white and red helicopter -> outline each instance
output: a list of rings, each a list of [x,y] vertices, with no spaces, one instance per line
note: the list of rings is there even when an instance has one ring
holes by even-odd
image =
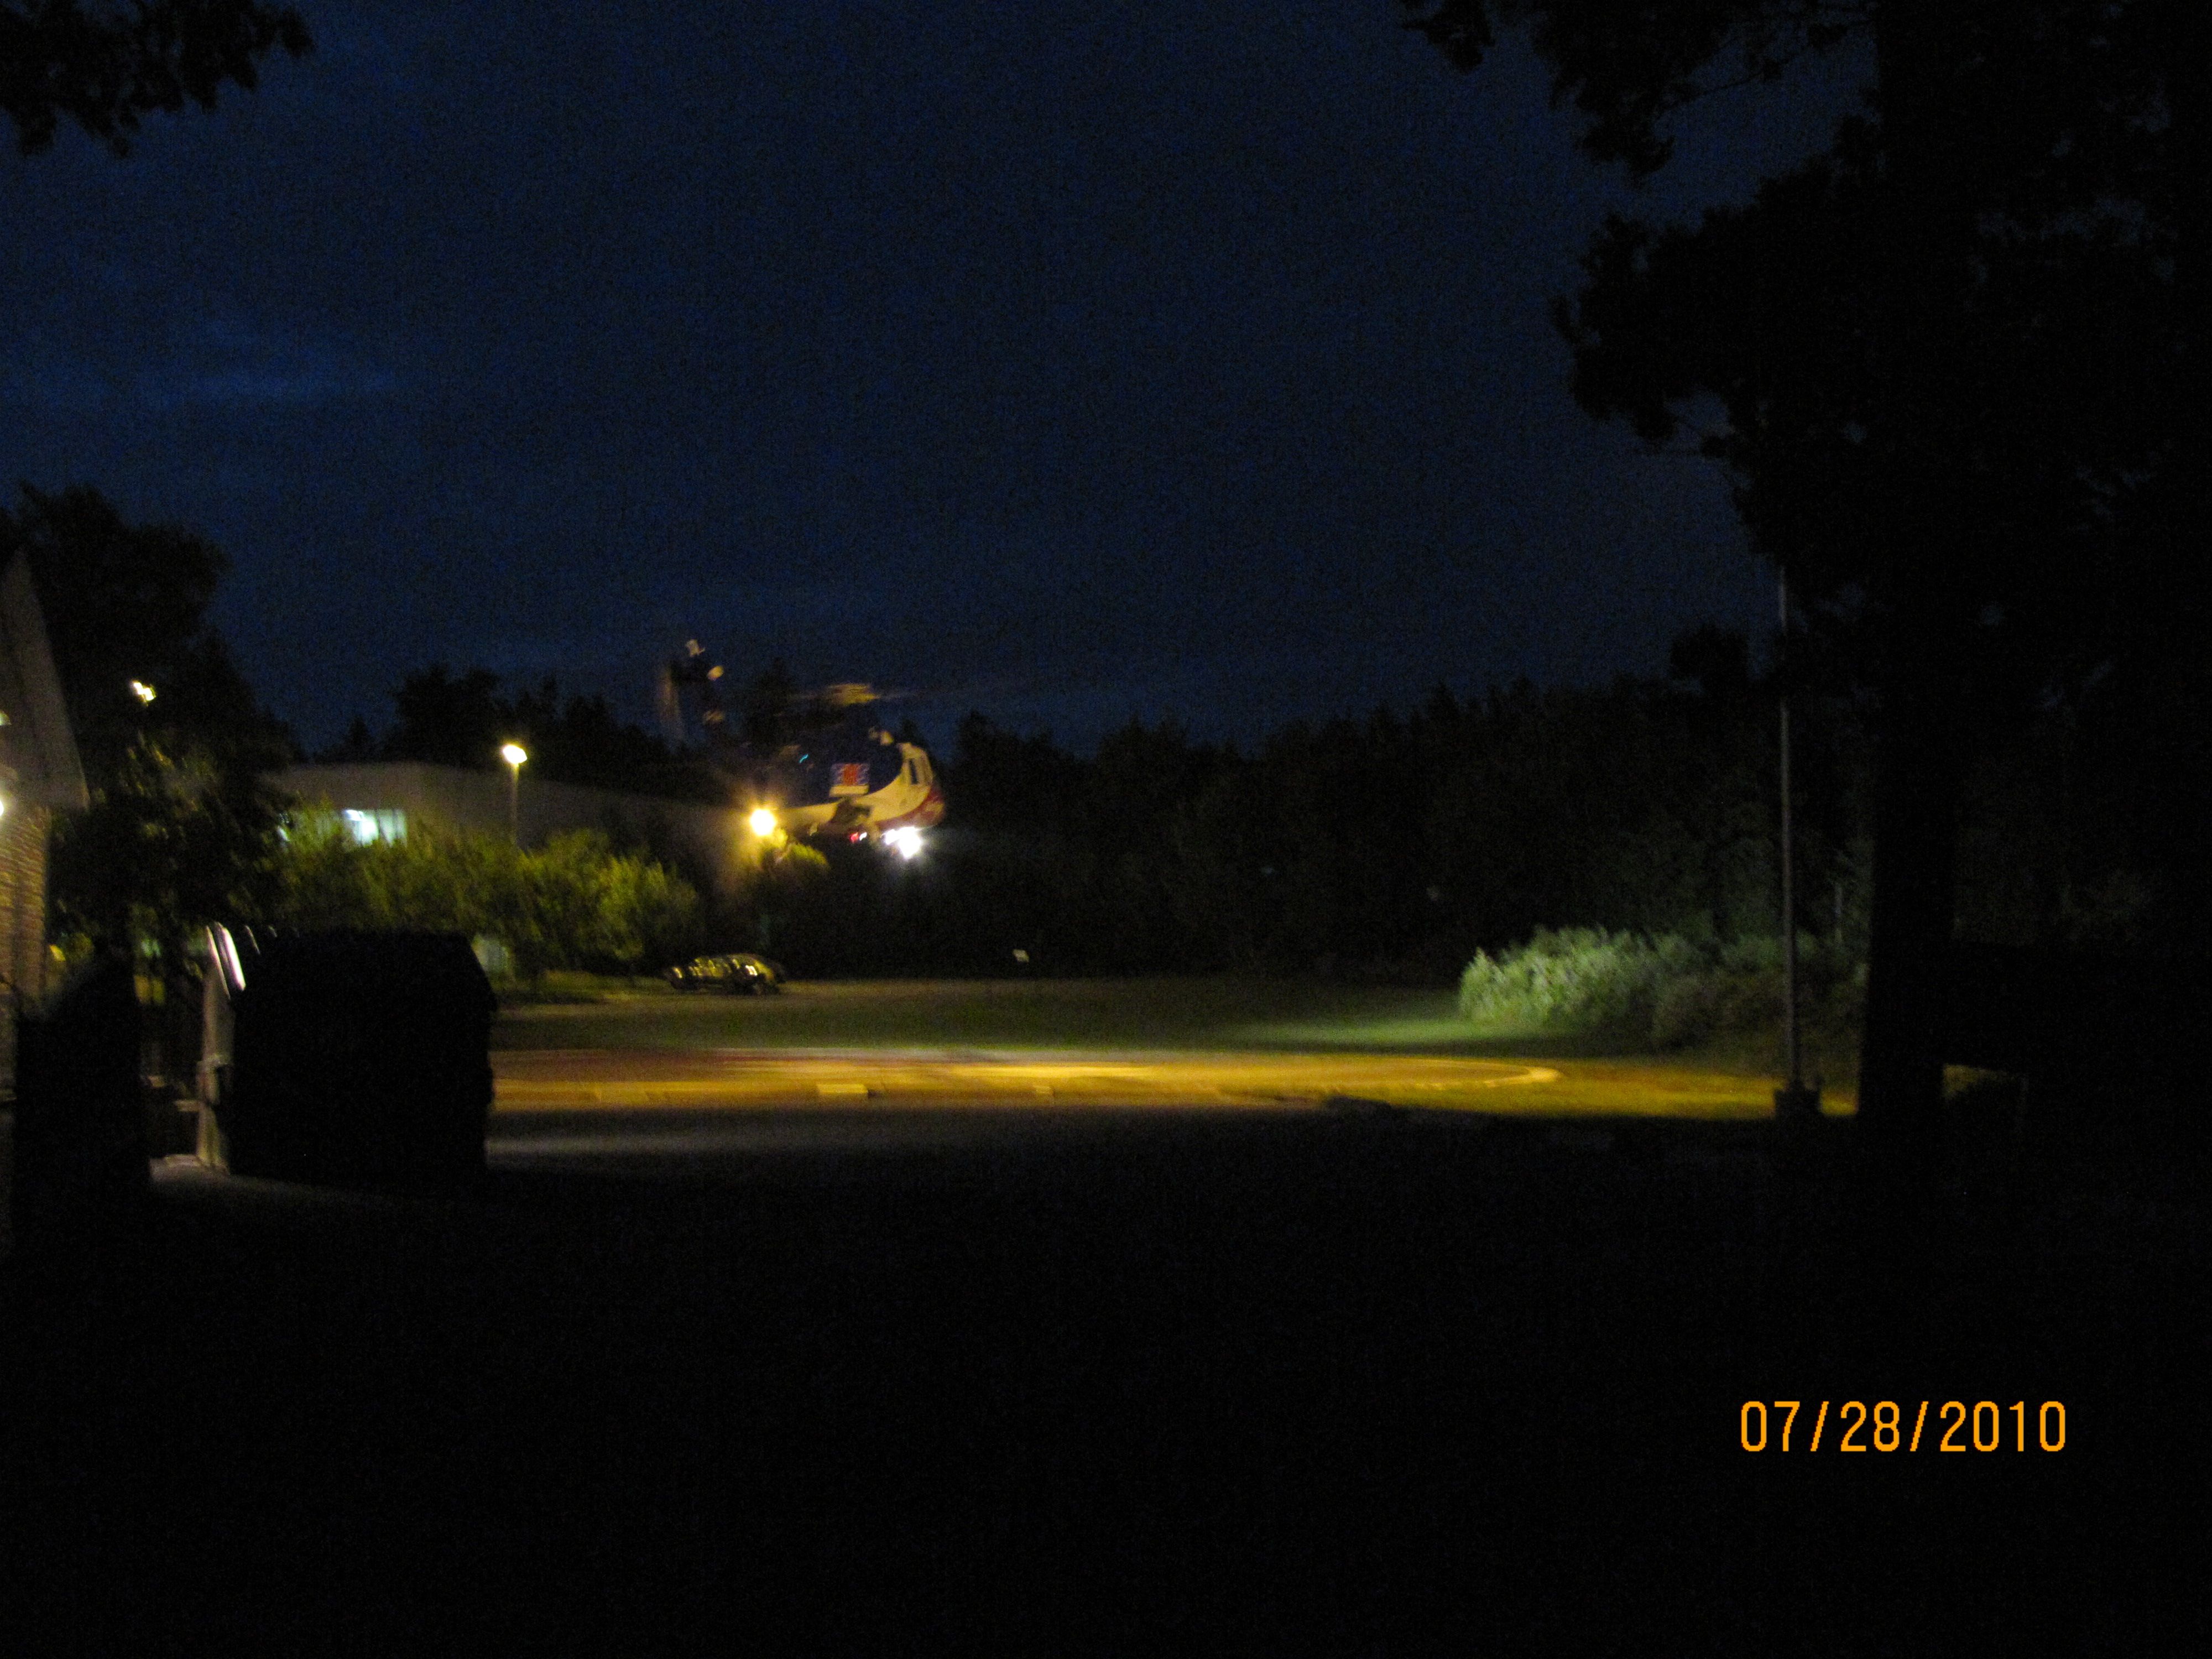
[[[922,832],[943,821],[945,802],[928,754],[919,744],[901,741],[880,722],[876,711],[884,696],[865,684],[844,683],[803,693],[768,675],[747,692],[743,709],[732,709],[726,674],[694,639],[665,665],[660,684],[660,718],[672,742],[688,742],[687,707],[695,708],[708,758],[734,778],[750,810],[749,826],[761,838],[827,839],[875,842],[910,860],[921,851]]]

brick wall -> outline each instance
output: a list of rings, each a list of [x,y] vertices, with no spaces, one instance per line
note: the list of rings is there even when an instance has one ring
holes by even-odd
[[[15,1042],[14,1009],[18,1000],[35,1000],[45,992],[48,961],[45,927],[47,843],[52,816],[50,808],[19,806],[0,817],[0,972],[10,994],[0,999],[0,1083],[13,1088]]]

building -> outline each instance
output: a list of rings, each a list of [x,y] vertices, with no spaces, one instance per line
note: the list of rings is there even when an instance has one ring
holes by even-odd
[[[660,855],[681,857],[723,880],[747,831],[740,810],[533,779],[526,763],[517,775],[413,762],[300,765],[269,775],[266,781],[310,807],[331,810],[360,842],[404,840],[412,827],[425,825],[506,836],[511,805],[520,844],[532,847],[564,830],[591,830],[642,843]]]
[[[43,995],[48,988],[49,954],[46,933],[47,846],[54,812],[88,805],[87,787],[27,557],[18,553],[0,577],[0,1074],[12,1083],[15,1012]]]

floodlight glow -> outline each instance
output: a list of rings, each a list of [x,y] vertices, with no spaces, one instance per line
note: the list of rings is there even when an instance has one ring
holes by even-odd
[[[509,743],[501,747],[500,753],[501,758],[511,766],[517,767],[526,763],[529,758],[526,750],[518,744]]]
[[[902,826],[884,831],[883,840],[903,857],[909,860],[918,856],[921,850],[922,840],[921,830],[915,826]]]
[[[776,815],[770,808],[760,807],[752,811],[747,820],[750,829],[756,836],[764,839],[773,836],[778,827]]]

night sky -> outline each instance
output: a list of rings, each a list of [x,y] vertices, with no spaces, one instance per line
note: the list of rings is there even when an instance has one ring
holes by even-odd
[[[1680,125],[1679,161],[1642,193],[1583,161],[1534,61],[1512,48],[1462,79],[1378,0],[1256,7],[1179,0],[1073,9],[939,1],[789,4],[301,2],[319,46],[208,116],[157,118],[123,162],[71,131],[46,157],[0,161],[0,480],[100,487],[133,519],[181,521],[232,556],[216,617],[260,695],[314,747],[360,713],[382,724],[400,676],[437,659],[602,693],[647,721],[654,663],[691,635],[743,675],[781,655],[803,679],[858,678],[933,693],[909,709],[940,743],[968,706],[1083,747],[1133,715],[1247,741],[1292,715],[1328,716],[1526,675],[1552,684],[1657,672],[1672,635],[1700,619],[1761,627],[1772,603],[1713,468],[1653,455],[1575,409],[1547,309],[1607,207],[1668,216],[1725,198],[1818,145],[1849,95],[1850,71],[1705,101]]]

